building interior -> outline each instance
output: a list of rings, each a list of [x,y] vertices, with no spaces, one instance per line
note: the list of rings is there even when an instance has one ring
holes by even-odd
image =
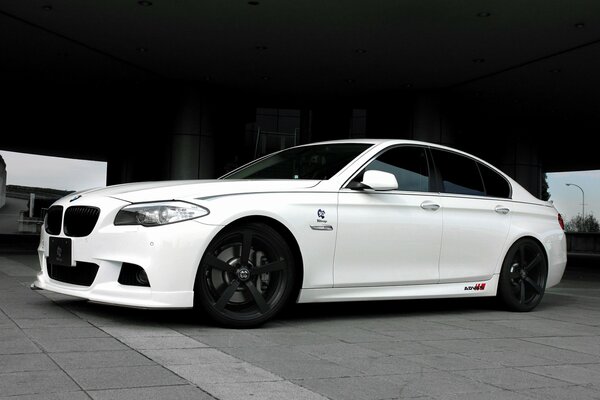
[[[91,3],[72,0],[15,1],[0,0],[0,39],[2,92],[2,150],[107,161],[109,184],[146,180],[214,178],[260,155],[296,144],[343,138],[404,138],[445,144],[475,154],[504,170],[536,196],[541,196],[543,173],[600,168],[595,138],[600,120],[600,2],[586,0],[509,2],[497,0],[431,1],[328,2],[256,1],[108,1]]]

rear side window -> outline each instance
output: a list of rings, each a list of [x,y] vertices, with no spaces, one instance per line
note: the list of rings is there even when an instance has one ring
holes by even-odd
[[[484,182],[486,195],[492,197],[507,198],[511,198],[511,190],[510,185],[505,178],[490,168],[485,165],[478,163],[479,169]]]
[[[440,171],[442,183],[442,191],[446,193],[453,193],[458,194],[484,196],[485,192],[481,176],[476,162],[469,158],[443,150],[431,149],[436,167]]]
[[[376,159],[369,163],[363,172],[369,170],[378,170],[394,174],[398,183],[398,190],[403,191],[420,191],[425,192],[429,191],[429,173],[425,149],[421,147],[403,146],[390,149],[379,155]]]

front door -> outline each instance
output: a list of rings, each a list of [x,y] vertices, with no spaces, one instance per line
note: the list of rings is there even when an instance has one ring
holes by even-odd
[[[442,211],[437,193],[430,192],[431,186],[427,153],[423,147],[404,145],[387,150],[369,163],[354,179],[360,181],[365,170],[378,170],[393,173],[398,181],[398,190],[381,192],[370,190],[353,190],[344,188],[339,192],[338,213],[338,227],[334,266],[334,287],[347,287],[438,283],[439,276],[438,268],[442,231]]]

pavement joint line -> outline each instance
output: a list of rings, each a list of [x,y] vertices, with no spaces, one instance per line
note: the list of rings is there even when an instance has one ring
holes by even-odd
[[[539,376],[546,379],[553,380],[558,380],[566,384],[561,386],[570,386],[574,384],[555,377],[550,377],[543,375],[536,374],[530,371],[523,371],[516,367],[504,367],[502,368],[494,368],[497,370],[504,370],[508,369],[517,371],[524,372]],[[467,377],[463,375],[452,373],[455,371],[449,371],[454,375],[472,380],[479,383],[483,383],[500,389],[504,391],[509,391],[511,390],[485,380],[477,379],[478,378]],[[548,388],[552,388],[557,386],[542,386],[533,389]]]
[[[522,371],[548,379],[552,379],[561,381],[565,383],[566,385],[564,386],[569,386],[574,384],[573,382],[567,381],[563,379],[546,375],[544,375],[534,371],[530,371],[523,369],[526,368],[531,368],[529,367],[513,367],[514,369]],[[579,365],[568,364],[563,366],[569,366],[574,367],[572,366],[577,366]]]

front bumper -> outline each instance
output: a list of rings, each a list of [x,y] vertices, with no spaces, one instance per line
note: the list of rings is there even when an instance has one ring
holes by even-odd
[[[53,279],[49,275],[47,262],[49,255],[49,235],[42,231],[38,252],[41,270],[32,286],[38,289],[43,289],[100,303],[143,308],[188,308],[193,306],[195,277],[202,256],[206,248],[221,227],[203,224],[199,219],[155,227],[131,226],[113,226],[114,217],[120,208],[128,203],[114,199],[103,199],[101,204],[85,204],[101,208],[101,215],[92,233],[84,237],[71,237],[73,263],[91,263],[98,266],[98,270],[90,286],[83,286]],[[148,277],[150,287],[126,285],[118,282],[123,262],[142,266]],[[62,231],[57,237],[67,238]]]

